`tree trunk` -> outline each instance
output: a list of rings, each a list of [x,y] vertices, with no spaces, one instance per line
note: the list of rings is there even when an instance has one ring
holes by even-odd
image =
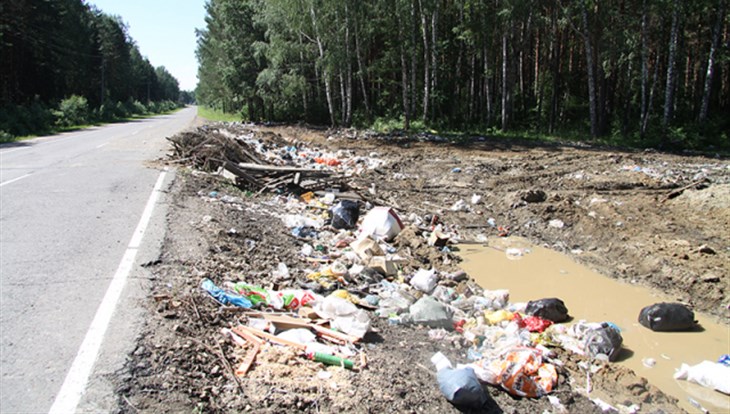
[[[626,85],[623,89],[623,94],[624,99],[623,108],[623,114],[621,132],[623,137],[628,137],[630,118],[631,99],[633,92],[631,87],[632,81],[632,67],[633,61],[629,59],[627,67],[626,80]]]
[[[366,114],[369,119],[371,112],[369,101],[368,93],[367,91],[364,73],[365,71],[362,61],[359,38],[358,34],[358,30],[355,30],[355,39],[355,48],[356,56],[358,67],[358,76],[363,96],[363,101],[365,106]],[[357,28],[357,21],[356,26]]]
[[[435,9],[431,17],[431,92],[432,100],[433,102],[433,96],[438,90],[438,42],[437,44],[438,36],[437,25],[438,27],[439,6],[440,2],[436,2]],[[434,112],[434,103],[431,102],[431,112]]]
[[[491,76],[489,76],[489,61],[488,48],[485,44],[483,53],[484,65],[485,87],[486,113],[486,125],[488,126],[492,123],[493,108],[492,104],[491,81]]]
[[[669,124],[672,114],[674,102],[674,87],[676,76],[676,71],[675,66],[679,27],[679,0],[673,0],[673,8],[671,30],[670,36],[669,51],[666,81],[664,111],[662,121],[662,126],[666,128]]]
[[[642,139],[645,136],[651,111],[653,104],[657,82],[658,84],[659,70],[658,57],[656,58],[655,65],[652,84],[649,93],[646,111],[642,120],[641,131],[641,135]]]
[[[419,4],[421,11],[421,19],[424,62],[424,86],[422,119],[425,124],[428,118],[428,114],[430,95],[430,88],[431,84],[430,73],[430,50],[428,40],[428,25],[426,13],[424,11],[422,2],[419,0]]]
[[[642,130],[644,130],[643,125],[646,117],[648,106],[647,100],[648,88],[648,60],[647,17],[647,0],[643,0],[642,6],[641,29],[641,56],[642,60],[641,75],[641,99],[640,118]]]
[[[418,65],[417,63],[418,55],[417,51],[418,39],[418,35],[417,31],[418,27],[418,22],[416,8],[416,0],[411,0],[411,35],[409,52],[411,60],[410,69],[410,92],[413,96],[410,100],[410,114],[416,114],[416,103],[417,99],[416,94],[417,89],[416,85],[417,81],[417,69]]]
[[[408,87],[408,69],[407,64],[406,53],[403,47],[401,47],[401,73],[402,83],[402,96],[404,116],[404,129],[409,131],[410,125],[410,109]]]
[[[325,64],[323,71],[323,75],[325,86],[325,91],[329,114],[330,118],[331,126],[336,126],[333,104],[331,86],[331,80],[329,75],[329,71]],[[319,53],[320,60],[324,63],[324,50],[318,30],[316,16],[313,3],[310,3],[310,14],[314,30]]]
[[[558,105],[560,93],[559,89],[560,83],[560,66],[563,32],[558,28],[557,21],[557,10],[553,12],[552,19],[552,23],[554,35],[554,44],[552,48],[551,64],[552,76],[552,94],[550,102],[550,110],[548,126],[549,134],[554,132],[557,119]]]
[[[302,89],[302,99],[304,116],[304,120],[307,121],[308,119],[308,102],[307,87],[307,83],[305,79],[304,85]],[[305,64],[304,53],[304,46],[302,36],[300,33],[299,38],[299,50],[300,64],[303,65]]]
[[[345,84],[345,111],[344,124],[347,128],[351,125],[352,119],[352,70],[351,53],[350,30],[350,26],[349,9],[345,1],[345,59],[346,63]]]
[[[340,106],[341,113],[340,114],[341,122],[344,126],[347,114],[346,113],[346,103],[345,80],[341,68],[338,72],[339,83],[340,89],[340,97],[341,101]]]
[[[476,54],[472,53],[470,64],[470,80],[469,93],[468,116],[469,120],[473,119],[474,114],[475,92],[476,92],[475,87],[476,79],[475,81],[476,61]]]
[[[725,0],[720,0],[718,5],[716,22],[713,29],[711,46],[708,58],[705,80],[703,90],[702,102],[698,119],[700,123],[704,123],[707,119],[709,108],[709,103],[712,90],[713,68],[714,66],[715,52],[719,45],[721,29],[725,11],[726,4]]]
[[[586,6],[582,3],[581,12],[581,16],[584,30],[581,37],[583,37],[587,63],[586,64],[588,84],[589,100],[589,111],[591,127],[591,136],[594,138],[598,136],[598,124],[596,102],[595,78],[593,62],[593,53],[590,36]]]
[[[510,107],[511,103],[508,78],[509,77],[508,64],[508,43],[507,34],[505,33],[502,37],[502,109],[501,130],[506,131],[509,127],[509,123]]]
[[[398,38],[400,42],[401,79],[402,101],[404,116],[404,130],[410,130],[410,108],[408,84],[409,83],[408,72],[408,65],[405,45],[404,47],[405,40],[402,27],[398,25]]]

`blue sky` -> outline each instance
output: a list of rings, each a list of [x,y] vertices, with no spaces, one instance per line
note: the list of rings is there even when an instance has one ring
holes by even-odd
[[[204,28],[205,0],[86,0],[87,4],[94,5],[109,15],[119,15],[128,26],[128,32],[137,44],[142,55],[147,57],[153,66],[165,66],[170,73],[178,79],[181,90],[193,90],[197,83],[197,61],[195,57],[196,40],[195,28]]]

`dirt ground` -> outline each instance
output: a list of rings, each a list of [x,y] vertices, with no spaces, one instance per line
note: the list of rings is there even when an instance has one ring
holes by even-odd
[[[387,164],[350,180],[350,186],[375,204],[394,207],[401,216],[434,214],[464,241],[506,232],[565,253],[602,274],[660,290],[695,309],[715,316],[723,324],[730,324],[727,293],[730,259],[730,162],[718,157],[498,140],[480,137],[452,141],[434,135],[384,136],[352,130],[320,130],[295,126],[252,127],[261,140],[276,140],[382,158]],[[280,347],[266,346],[247,376],[236,379],[232,370],[246,354],[219,331],[247,319],[247,313],[222,307],[199,287],[205,277],[219,283],[228,280],[275,287],[294,286],[303,278],[305,265],[298,254],[303,242],[292,236],[276,215],[284,212],[283,195],[244,193],[216,176],[180,166],[172,188],[166,239],[160,259],[147,265],[155,275],[149,299],[150,319],[118,383],[120,412],[152,412],[408,412],[437,413],[460,411],[441,395],[430,358],[438,350],[457,361],[465,359],[468,344],[459,339],[436,341],[429,339],[427,327],[388,324],[388,320],[372,317],[374,331],[366,336],[362,347],[369,361],[366,368],[356,372],[305,361]],[[592,362],[559,349],[559,384],[553,392],[565,409],[554,406],[548,399],[515,398],[495,387],[486,387],[494,400],[480,412],[501,413],[550,412],[595,413],[602,412],[586,395],[586,368]],[[610,364],[594,366],[599,370],[591,376],[591,399],[598,395],[620,408],[635,404],[647,413],[682,412],[674,400],[626,368]],[[412,266],[438,263],[445,270],[456,270],[459,256],[401,242],[398,247],[411,249]],[[459,200],[469,201],[474,193],[482,196],[481,203],[464,212],[450,209]],[[292,280],[277,280],[271,275],[281,261],[292,271]],[[240,197],[237,202],[227,203],[205,197],[212,191]],[[563,226],[550,226],[551,220],[561,220]],[[497,227],[487,224],[492,217]]]

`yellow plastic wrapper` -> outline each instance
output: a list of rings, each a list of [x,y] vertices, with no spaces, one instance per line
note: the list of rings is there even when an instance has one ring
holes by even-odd
[[[303,194],[299,197],[306,203],[310,203],[314,197],[314,193],[312,192],[308,192]]]
[[[350,294],[347,290],[341,289],[332,292],[329,296],[332,296],[347,300],[353,303],[359,303],[359,299],[356,297]]]
[[[496,325],[503,321],[508,321],[514,319],[514,313],[504,310],[498,310],[496,311],[485,311],[484,314],[485,322],[491,325]]]

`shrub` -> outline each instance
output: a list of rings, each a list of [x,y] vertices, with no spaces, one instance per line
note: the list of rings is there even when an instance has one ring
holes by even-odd
[[[127,110],[125,104],[121,102],[117,102],[114,107],[114,114],[115,118],[127,118],[130,114]]]
[[[0,130],[0,143],[9,142],[13,141],[14,136],[2,130]]]
[[[133,108],[134,106],[133,112],[134,114],[141,115],[145,114],[147,111],[147,109],[144,104],[136,100],[133,103]]]
[[[113,121],[115,118],[115,109],[116,107],[114,103],[110,101],[105,101],[96,111],[97,116],[99,121]]]
[[[85,124],[89,122],[89,109],[87,100],[83,97],[74,95],[61,101],[57,110],[52,112],[56,118],[55,124],[62,127]]]

